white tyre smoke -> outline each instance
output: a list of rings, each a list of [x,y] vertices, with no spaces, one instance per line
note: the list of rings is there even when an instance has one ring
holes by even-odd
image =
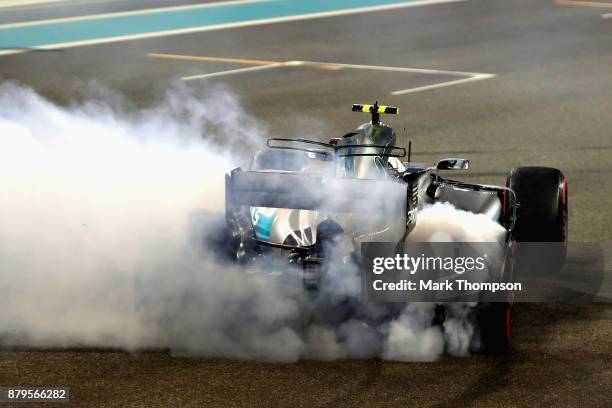
[[[124,112],[111,106],[115,99],[95,99],[72,107],[60,107],[24,87],[13,84],[0,85],[0,344],[7,346],[62,347],[112,347],[135,350],[152,347],[168,347],[175,352],[209,356],[290,361],[302,358],[362,358],[379,357],[403,361],[430,361],[441,355],[446,347],[452,355],[466,355],[473,331],[461,313],[443,327],[431,325],[435,305],[421,304],[407,305],[398,319],[377,327],[355,317],[337,326],[314,325],[304,318],[310,307],[301,290],[287,288],[247,274],[238,267],[221,262],[213,249],[195,246],[190,233],[191,218],[196,210],[222,211],[224,174],[238,164],[229,146],[237,143],[254,147],[264,139],[260,126],[243,112],[233,96],[219,89],[200,98],[181,88],[170,90],[162,104],[145,111]],[[454,240],[491,241],[499,231],[495,223],[473,214],[458,211],[449,206],[433,207],[421,213],[414,239],[430,239],[433,232],[444,230]],[[145,282],[138,289],[150,302],[141,303],[134,296],[135,282]],[[219,227],[204,228],[200,235],[220,234]],[[353,281],[336,283],[336,287],[355,290]]]

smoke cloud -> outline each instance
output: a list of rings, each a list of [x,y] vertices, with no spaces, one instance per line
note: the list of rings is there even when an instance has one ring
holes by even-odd
[[[224,174],[244,160],[232,146],[240,144],[250,151],[264,140],[265,129],[241,110],[236,98],[224,89],[211,89],[202,98],[181,87],[170,90],[160,104],[148,110],[131,110],[121,98],[108,92],[70,107],[57,106],[31,90],[15,84],[0,85],[0,344],[4,347],[111,347],[133,351],[154,347],[170,348],[171,352],[191,355],[291,361],[303,358],[327,359],[379,357],[403,361],[432,361],[444,353],[467,356],[476,332],[468,317],[471,305],[451,305],[444,325],[432,325],[436,304],[384,305],[358,305],[347,297],[331,296],[315,305],[299,285],[258,276],[226,261],[222,254]],[[435,240],[442,224],[453,226],[452,239],[487,241],[498,239],[499,226],[478,216],[438,204],[422,213],[414,236]],[[342,274],[331,274],[335,284],[329,287],[355,288],[354,281],[342,282]],[[323,319],[317,307],[324,307]]]

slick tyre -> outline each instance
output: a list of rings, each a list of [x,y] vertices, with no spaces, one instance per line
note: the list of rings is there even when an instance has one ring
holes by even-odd
[[[511,339],[511,334],[512,304],[507,302],[501,302],[499,303],[481,303],[476,308],[476,316],[478,325],[480,332],[480,351],[487,354],[498,355],[507,353],[510,349]]]
[[[530,274],[530,276],[550,276],[558,274],[565,260],[567,251],[568,225],[568,193],[567,180],[561,171],[557,169],[544,167],[520,167],[512,170],[507,181],[507,186],[515,192],[518,206],[518,215],[514,231],[515,237],[519,244],[519,250],[517,254],[517,268],[518,274]],[[512,198],[508,198],[507,205],[513,204]],[[538,244],[520,245],[525,242]]]

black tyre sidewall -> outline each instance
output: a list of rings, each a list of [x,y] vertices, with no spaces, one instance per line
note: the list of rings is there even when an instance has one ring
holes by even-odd
[[[516,239],[520,242],[564,242],[567,238],[567,184],[563,173],[558,169],[542,167],[521,167],[512,170],[509,179],[509,187],[515,192],[518,205],[518,217],[515,228]]]

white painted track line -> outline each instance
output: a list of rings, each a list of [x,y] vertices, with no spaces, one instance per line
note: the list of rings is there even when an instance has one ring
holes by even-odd
[[[428,85],[420,87],[405,89],[391,92],[392,95],[400,95],[428,90],[467,83],[491,78],[495,77],[495,74],[471,72],[428,69],[415,68],[367,65],[332,63],[308,62],[303,62],[306,64],[323,64],[334,65],[349,68],[374,70],[396,72],[405,72],[427,74],[441,75],[460,76],[465,78]]]
[[[305,64],[335,65],[355,69],[363,69],[396,72],[406,72],[428,74],[448,75],[459,76],[470,76],[483,75],[483,73],[456,71],[429,69],[416,68],[404,67],[383,66],[371,65],[348,64],[338,63],[320,62],[308,61],[304,61]]]
[[[391,92],[392,95],[401,95],[440,88],[457,85],[478,81],[495,77],[495,74],[476,74],[476,75],[466,78],[429,85],[414,88],[410,88]]]
[[[280,63],[278,64],[274,64],[262,65],[237,69],[216,72],[205,74],[189,76],[180,78],[184,81],[198,80],[230,75],[240,74],[245,73],[264,70],[277,67],[283,66],[285,64]]]
[[[0,8],[15,7],[25,6],[38,5],[42,4],[43,5],[51,3],[68,3],[73,2],[70,0],[0,0]]]
[[[339,67],[353,69],[375,70],[380,71],[417,73],[422,74],[456,76],[464,78],[412,88],[403,89],[391,92],[392,95],[401,95],[457,85],[493,78],[495,74],[471,72],[416,68],[367,65],[348,64],[329,62],[301,61],[287,61],[250,67],[189,76],[180,78],[185,81],[199,80],[230,75],[240,74],[269,69],[277,67],[296,66],[301,65],[323,67]],[[183,56],[174,56],[178,59]]]

